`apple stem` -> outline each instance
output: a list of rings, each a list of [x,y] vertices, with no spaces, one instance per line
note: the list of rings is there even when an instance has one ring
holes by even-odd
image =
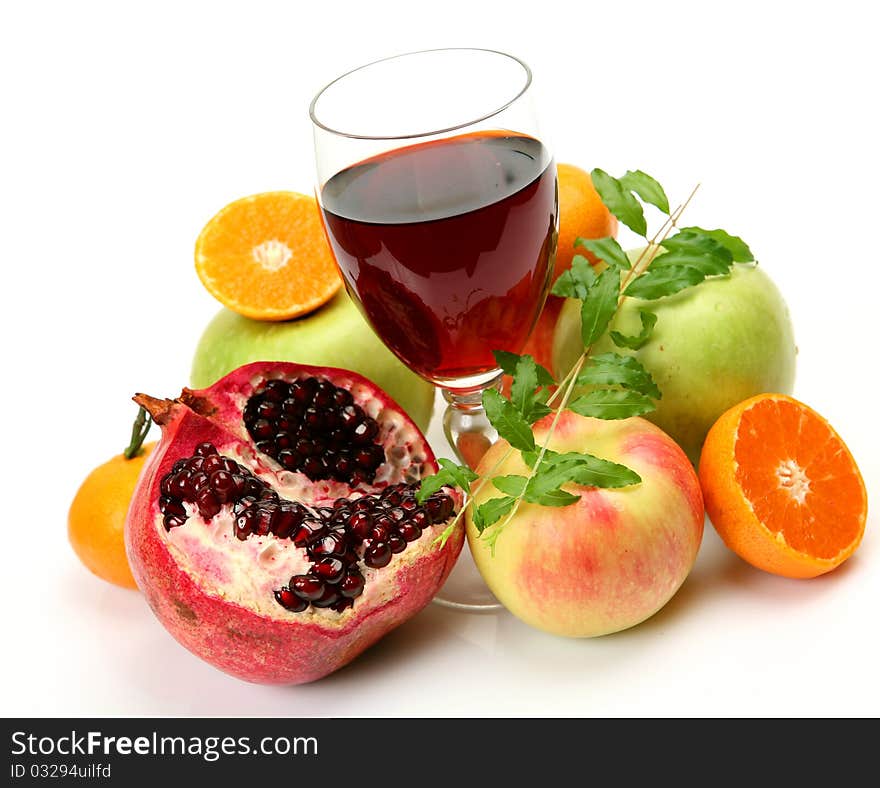
[[[123,453],[123,456],[128,460],[132,459],[141,453],[142,445],[149,431],[152,424],[152,419],[143,406],[140,406],[136,417],[133,423],[130,443]]]

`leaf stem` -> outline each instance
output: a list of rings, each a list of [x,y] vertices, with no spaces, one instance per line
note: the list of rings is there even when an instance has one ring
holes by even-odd
[[[144,407],[139,407],[138,413],[133,423],[131,437],[129,445],[123,452],[123,456],[128,460],[132,459],[138,455],[141,451],[142,445],[149,431],[152,424],[152,418],[147,412]]]
[[[509,447],[503,456],[494,464],[492,468],[477,481],[473,491],[469,491],[467,499],[449,526],[446,527],[443,532],[434,539],[433,545],[438,545],[442,548],[467,510],[472,504],[476,496],[485,485],[494,475],[498,469],[510,456],[514,450],[513,447]]]
[[[522,493],[516,496],[513,506],[505,518],[488,529],[490,535],[484,536],[488,541],[493,556],[497,539],[503,529],[513,518],[524,499],[525,489],[536,474],[548,449],[550,443],[561,415],[571,397],[577,377],[586,359],[591,348],[587,348],[582,354],[567,376],[568,379],[560,406],[555,412],[554,417],[545,440],[534,464],[530,471]]]
[[[557,398],[560,391],[564,391],[562,400],[556,410],[546,438],[528,476],[522,492],[516,496],[513,506],[505,517],[485,530],[481,536],[488,541],[493,557],[497,540],[503,530],[512,520],[524,499],[526,486],[535,476],[545,456],[559,420],[571,397],[578,374],[592,351],[592,345],[586,348],[549,398],[546,404],[551,405]],[[700,186],[699,182],[693,189],[685,201],[670,214],[640,254],[636,261],[628,271],[621,284],[617,305],[611,319],[616,315],[625,299],[624,292],[631,279],[645,271],[657,255],[657,248],[668,236],[690,203]],[[481,489],[485,481],[491,477],[500,465],[512,453],[512,447],[497,464],[481,480],[473,495]],[[472,495],[470,499],[447,530],[451,534],[451,528],[474,499]]]

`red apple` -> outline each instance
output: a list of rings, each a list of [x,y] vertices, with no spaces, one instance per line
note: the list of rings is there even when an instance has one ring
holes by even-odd
[[[563,488],[582,497],[571,506],[554,508],[524,503],[497,539],[494,557],[487,541],[476,531],[469,508],[467,518],[467,536],[474,560],[487,584],[504,606],[524,622],[550,633],[571,637],[593,637],[629,628],[652,616],[668,602],[684,581],[693,566],[702,538],[704,510],[698,479],[686,455],[669,436],[641,417],[611,422],[588,418],[566,411],[560,417],[549,446],[556,452],[585,452],[626,465],[642,477],[639,484],[617,489],[597,489],[569,483]],[[485,454],[476,470],[481,476],[494,468],[493,476],[512,474],[528,475],[529,470],[516,450],[495,469],[510,445],[500,440]],[[534,424],[535,443],[544,444],[552,419],[552,415]],[[501,494],[489,483],[474,497],[477,505]]]

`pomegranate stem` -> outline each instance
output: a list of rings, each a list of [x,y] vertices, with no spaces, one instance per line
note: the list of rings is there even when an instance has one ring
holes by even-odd
[[[147,412],[145,408],[141,406],[133,423],[130,443],[123,453],[123,457],[130,460],[140,454],[142,445],[149,431],[152,424],[152,419]]]

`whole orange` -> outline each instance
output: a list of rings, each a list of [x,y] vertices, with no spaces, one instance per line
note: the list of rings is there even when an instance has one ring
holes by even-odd
[[[142,452],[130,460],[120,454],[92,470],[83,482],[75,495],[68,514],[68,536],[74,551],[85,566],[98,577],[122,587],[137,588],[126,558],[123,535],[125,520],[133,492],[145,460],[154,447],[155,443],[144,444]]]
[[[618,221],[608,210],[594,188],[590,174],[586,171],[572,164],[560,163],[557,167],[559,198],[559,230],[555,268],[553,281],[570,268],[574,254],[582,254],[587,257],[594,263],[598,262],[595,257],[582,248],[574,246],[576,239],[580,237],[593,239],[617,235]]]

